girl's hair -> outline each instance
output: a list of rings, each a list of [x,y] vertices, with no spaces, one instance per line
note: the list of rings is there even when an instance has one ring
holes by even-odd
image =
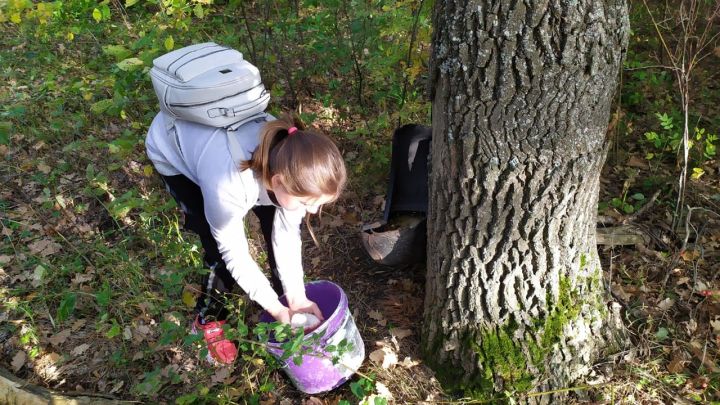
[[[259,177],[267,189],[271,189],[271,178],[278,173],[281,177],[283,186],[289,194],[300,197],[319,197],[323,195],[330,195],[337,199],[344,188],[347,176],[345,165],[339,150],[332,140],[325,135],[315,131],[306,129],[303,123],[295,116],[284,115],[278,120],[267,122],[262,129],[260,144],[253,154],[251,159],[240,163],[240,170],[252,169],[257,177]],[[317,242],[310,226],[308,226],[312,237]],[[290,133],[292,127],[298,128]]]
[[[346,169],[339,149],[327,136],[312,130],[307,130],[300,120],[286,115],[280,119],[266,123],[262,129],[260,144],[253,154],[251,160],[241,162],[240,166],[241,170],[252,169],[267,188],[271,188],[271,177],[277,174],[281,176],[283,185],[289,194],[300,197],[319,197],[323,195],[331,195],[337,198],[345,186],[346,178]],[[293,127],[298,128],[291,134],[287,131]]]

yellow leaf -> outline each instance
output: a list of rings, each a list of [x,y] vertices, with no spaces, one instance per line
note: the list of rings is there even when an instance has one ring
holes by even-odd
[[[182,296],[182,301],[187,307],[194,308],[196,304],[196,301],[194,296],[192,292],[187,289],[183,291]]]
[[[166,50],[170,51],[171,50],[174,48],[174,40],[172,36],[168,36],[164,42],[164,47],[165,45]]]
[[[93,11],[92,16],[95,21],[99,23],[102,19],[102,14],[99,9],[95,8]]]
[[[73,41],[74,39],[74,33],[70,32],[69,31],[66,35],[66,39],[69,41]]]
[[[150,165],[145,165],[143,168],[143,172],[146,177],[150,177],[153,173],[153,167]]]
[[[697,180],[706,173],[705,172],[702,168],[693,168],[693,172],[691,176],[691,177],[693,180]]]
[[[10,17],[11,22],[18,24],[22,21],[20,14],[21,13],[12,13]]]

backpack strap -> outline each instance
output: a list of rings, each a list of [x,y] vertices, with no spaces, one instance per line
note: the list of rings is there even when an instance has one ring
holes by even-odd
[[[176,126],[175,128],[176,117],[166,113],[165,116],[165,125],[167,136],[170,137],[180,155],[183,156],[182,149],[181,149],[177,133]]]
[[[231,156],[235,164],[238,165],[243,159],[242,149],[237,138],[238,134],[236,133],[241,126],[248,122],[261,120],[266,122],[268,114],[264,112],[262,112],[235,123],[227,128],[226,133],[228,141],[228,145]]]

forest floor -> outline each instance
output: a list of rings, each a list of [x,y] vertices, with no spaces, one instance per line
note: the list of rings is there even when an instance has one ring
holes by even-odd
[[[284,374],[248,351],[230,368],[207,367],[188,332],[202,264],[198,238],[181,231],[183,221],[147,160],[142,140],[156,105],[140,59],[129,57],[151,47],[139,22],[121,40],[112,36],[121,18],[145,18],[151,26],[157,17],[152,4],[127,11],[113,3],[111,20],[90,9],[76,12],[84,25],[73,36],[61,26],[46,43],[3,21],[9,35],[0,39],[0,160],[0,234],[0,366],[30,384],[65,393],[146,403],[226,403],[336,405],[342,401],[378,403],[477,403],[445,393],[419,354],[426,270],[424,263],[394,268],[378,265],[365,254],[360,241],[360,227],[381,218],[387,179],[382,167],[387,167],[392,124],[378,124],[391,102],[354,113],[353,98],[328,92],[326,96],[351,100],[341,110],[301,97],[295,101],[316,120],[312,123],[338,139],[351,172],[349,189],[313,223],[319,248],[304,231],[304,265],[308,280],[332,280],[344,288],[367,355],[359,374],[339,388],[326,394],[306,395],[295,389]],[[621,229],[623,237],[598,244],[609,301],[619,304],[631,345],[596,362],[589,377],[569,389],[568,403],[720,403],[720,165],[714,150],[720,125],[720,49],[716,49],[694,72],[691,137],[703,129],[692,148],[684,212],[674,229],[672,225],[680,167],[677,144],[680,113],[673,75],[653,67],[659,46],[653,30],[638,23],[631,41],[618,104],[609,133],[613,143],[601,176],[598,216],[598,233]],[[317,78],[307,93],[328,89],[345,94],[354,84],[330,64],[334,76]],[[261,264],[265,261],[258,225],[250,218],[251,251]],[[248,303],[240,309],[251,328],[258,319],[258,307]],[[290,95],[274,92],[275,109],[290,106]],[[380,76],[388,63],[380,56],[367,70]],[[173,47],[161,29],[154,52]],[[200,28],[184,35],[207,39]],[[412,114],[426,110],[419,96]],[[66,2],[66,7],[87,7],[86,2]],[[329,55],[327,64],[342,60],[341,56]],[[378,39],[403,41],[399,34]],[[119,95],[118,87],[135,91]]]

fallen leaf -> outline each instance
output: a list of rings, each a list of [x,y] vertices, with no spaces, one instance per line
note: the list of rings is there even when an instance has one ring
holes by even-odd
[[[386,346],[380,349],[373,351],[369,356],[370,360],[381,365],[381,367],[386,369],[393,365],[397,364],[398,360],[397,355],[392,349]]]
[[[716,365],[712,358],[712,354],[708,353],[704,345],[700,342],[696,340],[693,340],[688,347],[695,357],[700,360],[707,369],[714,373],[720,372],[720,368]]]
[[[87,321],[84,319],[79,319],[72,324],[71,328],[73,331],[77,331],[83,327],[86,323]]]
[[[372,310],[368,312],[368,316],[373,319],[377,321],[381,326],[385,326],[387,322],[381,313],[375,310]]]
[[[403,367],[407,368],[411,368],[419,364],[419,361],[413,360],[409,357],[405,357],[402,362],[398,363]]]
[[[666,311],[672,308],[675,302],[672,298],[666,298],[657,305],[660,310],[665,311]]]
[[[13,368],[14,372],[18,372],[24,365],[27,358],[27,356],[24,351],[19,351],[13,358],[11,364]]]
[[[44,284],[44,277],[47,272],[47,270],[44,266],[40,265],[37,265],[34,270],[33,272],[33,276],[31,284],[35,287],[39,287],[40,285]]]
[[[62,331],[49,338],[48,339],[48,340],[53,346],[58,347],[67,340],[68,337],[72,334],[72,330],[68,329],[66,329]]]
[[[0,255],[0,265],[8,264],[13,258],[13,256],[7,255]]]
[[[668,371],[676,374],[681,372],[684,370],[686,361],[683,357],[681,353],[675,353],[675,354],[670,362],[667,366]]]
[[[32,253],[45,257],[56,253],[61,250],[61,245],[47,238],[45,238],[34,242],[28,245],[28,247]]]
[[[323,401],[320,399],[316,397],[311,396],[311,397],[303,401],[302,405],[324,405]]]
[[[687,330],[689,335],[693,335],[693,334],[697,329],[698,324],[697,323],[695,320],[696,319],[691,319],[687,322],[686,327]]]
[[[90,346],[89,344],[85,343],[76,347],[72,350],[72,354],[78,356],[82,355]]]
[[[46,164],[41,162],[37,165],[37,169],[41,172],[45,174],[46,174],[50,173],[52,169],[47,165]]]
[[[124,381],[120,380],[121,381],[116,382],[113,387],[110,391],[111,394],[118,392],[124,385]]]
[[[387,386],[380,382],[376,382],[376,390],[378,394],[379,395],[389,400],[393,399],[393,395],[392,394],[389,390]]]
[[[629,159],[627,163],[627,166],[643,169],[645,169],[649,168],[649,164],[648,164],[647,160],[638,157],[633,155]]]
[[[293,405],[293,402],[291,400],[287,399],[282,399],[284,400],[280,401],[279,405]]]
[[[361,221],[359,215],[355,212],[348,212],[342,215],[343,221],[347,224],[352,225],[356,225],[360,223],[361,223]]]
[[[76,273],[73,279],[72,280],[72,284],[80,284],[91,281],[93,280],[94,276],[91,274]]]
[[[720,318],[716,318],[715,320],[711,320],[710,323],[711,326],[716,334],[720,334]]]
[[[700,256],[700,251],[698,250],[693,249],[689,249],[687,250],[683,250],[680,255],[681,258],[685,261],[693,261],[699,258]]]
[[[214,384],[217,384],[221,383],[230,376],[230,369],[227,367],[221,367],[223,368],[219,368],[211,378],[211,382]]]
[[[689,277],[682,277],[677,280],[676,285],[681,286],[679,285],[687,284],[689,284],[688,283],[690,279]]]
[[[391,328],[390,331],[391,336],[395,337],[399,340],[411,335],[412,335],[412,331],[408,329],[396,328]]]
[[[123,339],[127,340],[131,340],[132,338],[132,331],[130,326],[126,326],[123,331]]]

